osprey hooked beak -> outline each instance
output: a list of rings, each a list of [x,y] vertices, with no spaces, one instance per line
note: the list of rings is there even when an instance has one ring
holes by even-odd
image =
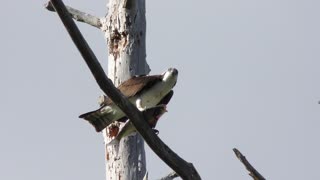
[[[163,81],[167,81],[171,78],[175,78],[176,79],[178,75],[178,70],[174,68],[169,68],[167,71],[162,74],[163,78]]]

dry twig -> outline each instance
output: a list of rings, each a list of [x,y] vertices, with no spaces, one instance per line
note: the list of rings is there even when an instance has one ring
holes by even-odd
[[[242,154],[238,149],[234,148],[233,150],[238,159],[241,161],[249,172],[249,175],[255,180],[265,180],[265,178],[252,166],[246,158],[246,157],[242,155]]]
[[[176,172],[172,172],[170,173],[166,176],[160,179],[161,180],[173,180],[175,178],[179,177],[179,176]]]

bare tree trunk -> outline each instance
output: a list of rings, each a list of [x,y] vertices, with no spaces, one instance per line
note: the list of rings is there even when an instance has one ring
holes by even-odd
[[[150,71],[148,64],[146,62],[146,47],[145,43],[146,33],[145,0],[110,0],[108,6],[108,14],[102,24],[102,28],[105,34],[108,46],[108,77],[114,82],[115,86],[135,75],[148,74]],[[106,157],[106,180],[112,180],[120,179],[123,180],[142,180],[146,172],[146,163],[144,145],[144,139],[137,133],[133,136],[129,136],[122,139],[119,145],[111,146],[106,147],[105,153]],[[106,128],[103,133],[105,143],[108,143],[119,129],[119,122]]]

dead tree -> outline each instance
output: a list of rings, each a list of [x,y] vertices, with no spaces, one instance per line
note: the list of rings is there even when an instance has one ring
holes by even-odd
[[[120,83],[134,75],[148,74],[150,70],[146,62],[145,41],[146,34],[145,11],[145,0],[109,0],[109,12],[107,16],[100,18],[84,13],[70,7],[66,8],[60,0],[51,0],[52,4],[48,3],[46,7],[50,10],[57,12],[96,80],[101,89],[112,99],[127,116],[154,152],[179,175],[182,179],[201,179],[193,165],[185,161],[176,154],[157,137],[144,119],[142,113],[115,89],[114,85],[119,85]],[[116,156],[116,147],[106,148],[106,169],[107,179],[135,179],[139,180],[143,178],[146,173],[144,142],[140,135],[135,135],[124,139],[121,143],[118,154],[120,158]],[[103,70],[95,56],[70,17],[70,15],[76,20],[87,23],[102,30],[105,34],[108,46],[108,74],[109,78],[104,74]],[[119,124],[114,124],[110,127],[107,127],[103,134],[107,143],[116,133],[119,128]],[[110,79],[113,81],[113,85]]]
[[[176,154],[157,137],[146,122],[142,113],[121,94],[117,90],[113,84],[118,85],[125,80],[135,75],[148,74],[150,70],[145,58],[146,57],[145,46],[145,0],[123,0],[119,1],[113,0],[109,0],[109,13],[106,17],[100,18],[91,15],[69,7],[65,7],[61,0],[52,0],[45,5],[48,10],[57,12],[74,42],[88,66],[102,91],[112,99],[128,117],[141,135],[130,136],[122,140],[122,146],[106,148],[106,179],[147,179],[143,137],[153,151],[167,164],[175,171],[162,179],[170,180],[179,176],[184,179],[189,180],[193,179],[197,180],[201,179],[193,165],[185,161]],[[71,18],[71,17],[77,21],[84,22],[100,29],[104,32],[108,45],[109,54],[108,69],[108,75],[111,79],[106,76],[98,61]],[[237,149],[234,149],[235,154],[244,165],[250,173],[251,177],[256,180],[263,180],[265,179],[246,159]],[[110,141],[113,136],[115,136],[119,129],[119,124],[115,123],[103,131],[104,138],[106,143]],[[117,148],[119,148],[119,152],[115,153]]]

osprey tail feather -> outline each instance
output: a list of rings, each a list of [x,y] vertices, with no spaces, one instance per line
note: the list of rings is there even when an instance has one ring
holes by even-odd
[[[107,126],[113,122],[108,116],[108,114],[101,115],[100,109],[98,109],[98,110],[86,113],[79,116],[79,118],[82,118],[86,120],[91,124],[92,124],[97,132],[99,132],[101,131]]]

